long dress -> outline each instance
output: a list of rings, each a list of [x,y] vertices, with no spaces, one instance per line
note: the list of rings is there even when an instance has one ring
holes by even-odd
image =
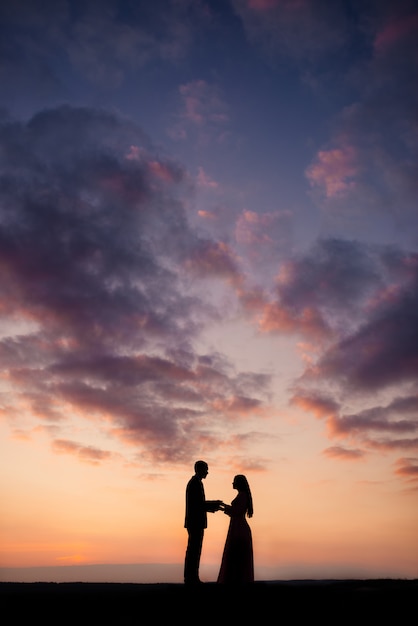
[[[237,496],[226,509],[225,513],[231,517],[230,521],[219,574],[217,582],[227,584],[244,584],[254,582],[253,546],[251,529],[245,517],[248,504],[247,496],[245,492],[240,492]]]

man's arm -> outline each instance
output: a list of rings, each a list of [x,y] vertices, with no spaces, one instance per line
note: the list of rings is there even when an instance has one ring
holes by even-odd
[[[214,512],[219,511],[221,506],[224,503],[220,500],[206,500],[205,503],[205,508],[207,512]]]

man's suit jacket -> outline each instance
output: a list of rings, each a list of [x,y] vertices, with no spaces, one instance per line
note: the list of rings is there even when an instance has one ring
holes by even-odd
[[[192,529],[194,530],[207,528],[207,511],[214,512],[217,510],[217,501],[206,501],[202,480],[195,474],[189,481],[186,488],[186,501],[185,528]]]

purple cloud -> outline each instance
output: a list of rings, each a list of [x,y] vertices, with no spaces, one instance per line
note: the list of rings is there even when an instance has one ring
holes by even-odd
[[[418,457],[403,457],[397,460],[396,466],[395,473],[401,477],[409,483],[413,485],[413,489],[418,490]]]
[[[416,383],[418,376],[418,259],[416,254],[390,248],[334,240],[320,243],[307,255],[289,262],[278,282],[276,308],[294,319],[293,332],[302,334],[315,343],[317,357],[311,360],[302,376],[293,385],[291,403],[326,421],[329,438],[354,442],[363,449],[376,450],[393,450],[416,449],[416,434],[418,430],[418,408]],[[326,320],[327,333],[321,334],[319,343],[316,328],[301,324],[302,313],[309,305],[317,319]],[[362,408],[357,411],[348,410],[360,399]],[[379,397],[390,398],[386,403],[378,402]]]
[[[0,196],[1,204],[0,243],[1,285],[0,290],[1,312],[11,330],[0,339],[2,369],[14,391],[9,395],[9,412],[20,409],[35,417],[60,424],[69,409],[88,416],[116,437],[160,461],[183,461],[217,440],[216,423],[258,412],[264,401],[269,378],[249,372],[237,373],[222,355],[197,355],[192,343],[215,308],[210,309],[185,286],[184,275],[195,263],[210,276],[237,274],[228,251],[215,242],[201,242],[188,224],[184,206],[187,177],[178,163],[159,157],[142,131],[128,121],[99,110],[65,107],[41,112],[24,124],[8,120],[0,127],[1,161]],[[63,447],[85,457],[83,445],[74,443],[75,448]],[[20,330],[12,331],[18,321]]]
[[[396,290],[392,290],[391,297],[378,303],[375,309],[357,330],[334,345],[320,359],[318,366],[322,376],[344,381],[345,385],[361,390],[371,391],[403,383],[413,383],[418,378],[418,261],[416,267],[412,268],[412,276],[410,281]]]

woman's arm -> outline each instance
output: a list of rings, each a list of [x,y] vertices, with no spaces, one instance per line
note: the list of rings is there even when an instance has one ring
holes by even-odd
[[[244,516],[247,511],[248,506],[247,497],[245,493],[241,493],[232,501],[231,505],[224,505],[224,513],[232,517],[239,517]]]

